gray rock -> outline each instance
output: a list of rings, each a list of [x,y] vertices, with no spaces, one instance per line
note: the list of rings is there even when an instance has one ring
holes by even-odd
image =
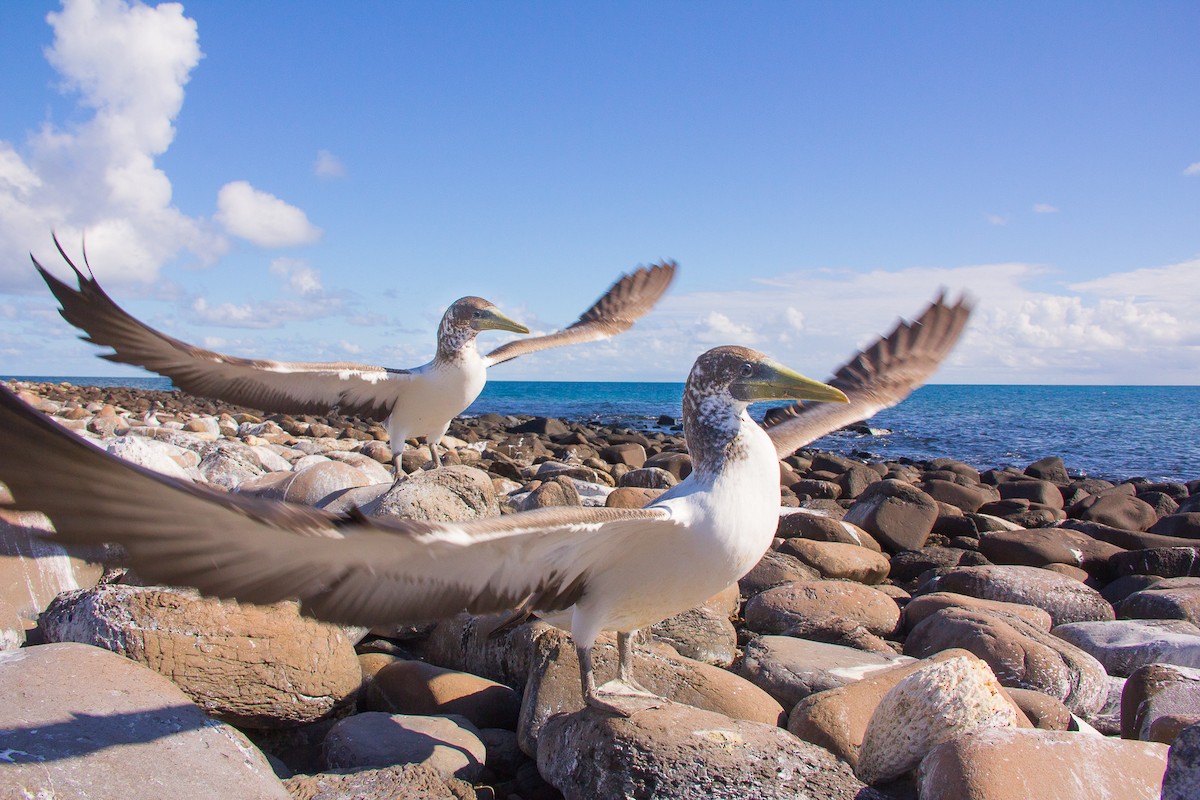
[[[368,516],[441,521],[456,521],[499,515],[499,507],[491,480],[487,473],[475,468],[453,465],[413,474],[364,506],[361,511]]]
[[[1200,787],[1200,723],[1189,726],[1181,733],[1170,747],[1167,767],[1162,784],[1161,800],[1195,800],[1197,787]]]
[[[756,722],[736,721],[715,713],[672,703],[625,719],[590,710],[558,716],[549,721],[538,757],[538,770],[570,800],[623,797],[662,800],[764,800],[810,798],[825,800],[881,800],[880,796],[863,786],[845,765],[821,748],[795,739],[780,728]]]
[[[195,479],[193,474],[183,468],[176,459],[178,449],[166,443],[140,436],[124,436],[115,439],[108,443],[106,448],[109,453],[136,464],[182,481],[191,482]]]
[[[1200,626],[1200,579],[1186,577],[1184,578],[1166,578],[1147,588],[1131,594],[1123,600],[1117,608],[1119,617],[1149,619],[1184,620]]]
[[[266,473],[259,456],[252,448],[240,442],[225,440],[220,440],[206,446],[201,452],[202,457],[198,469],[207,482],[232,490],[244,481],[260,476]]]
[[[1034,567],[1007,565],[981,566],[955,568],[922,586],[920,592],[947,591],[986,599],[1030,604],[1048,611],[1055,625],[1078,621],[1109,620],[1116,618],[1111,605],[1097,592],[1079,581],[1048,570]]]
[[[732,664],[737,654],[737,633],[727,613],[717,608],[702,605],[673,616],[652,625],[649,632],[656,639],[669,645],[680,654],[688,658],[725,668]]]
[[[785,636],[766,635],[754,637],[747,643],[743,657],[737,668],[738,673],[766,691],[788,710],[810,694],[842,686],[870,674],[910,660],[903,656],[886,656],[844,646]]]
[[[1054,635],[1089,653],[1102,663],[1109,674],[1127,677],[1142,666],[1154,663],[1169,663],[1181,666],[1200,667],[1200,628],[1188,622],[1175,620],[1117,620],[1113,621],[1081,622],[1057,626],[1051,631]]]
[[[261,753],[235,728],[212,720],[169,680],[134,662],[103,649],[74,643],[44,645],[0,654],[0,780],[0,796],[15,798],[54,798],[61,800],[161,797],[182,800],[234,797],[249,800],[288,800],[288,794]]]
[[[442,775],[469,781],[481,776],[486,758],[486,749],[477,734],[477,730],[465,718],[457,716],[423,716],[365,712],[343,719],[331,728],[325,739],[324,746],[328,767],[335,769],[382,767],[398,764],[419,764],[430,767]]]
[[[1134,671],[1125,682],[1121,698],[1121,721],[1120,734],[1123,738],[1151,740],[1155,723],[1162,717],[1169,716],[1200,721],[1200,669],[1167,664],[1148,664]]]

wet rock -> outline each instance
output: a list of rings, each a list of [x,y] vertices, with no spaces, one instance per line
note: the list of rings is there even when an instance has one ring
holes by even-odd
[[[1079,734],[992,727],[957,737],[935,748],[920,765],[918,784],[921,800],[1071,800],[1110,797],[1117,786],[1121,800],[1158,800],[1166,763],[1165,745],[1126,741]]]
[[[213,797],[235,797],[250,800],[288,800],[289,796],[264,757],[240,732],[228,725],[213,721],[170,681],[143,666],[101,648],[63,642],[0,654],[0,725],[4,758],[0,759],[0,795],[16,798],[55,798],[62,799],[168,797],[183,800],[206,800]]]
[[[295,602],[264,606],[224,602],[169,588],[108,584],[60,595],[41,616],[41,626],[48,641],[76,641],[109,649],[147,666],[175,682],[198,705],[217,718],[249,728],[288,727],[319,719],[337,711],[352,699],[361,682],[361,673],[352,645],[341,628],[300,616]]]
[[[811,797],[826,800],[881,800],[852,775],[848,768],[820,748],[797,741],[781,729],[764,723],[733,720],[716,713],[671,703],[625,719],[591,710],[557,716],[548,723],[538,755],[538,770],[570,800],[629,797],[687,800],[777,800]]]

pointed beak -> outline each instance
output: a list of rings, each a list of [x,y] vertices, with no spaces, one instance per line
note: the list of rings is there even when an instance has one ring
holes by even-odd
[[[786,399],[828,402],[849,402],[847,396],[839,389],[811,379],[772,361],[766,360],[759,363],[753,375],[735,382],[731,387],[731,391],[737,399],[749,402],[767,400],[782,400]]]
[[[506,316],[496,309],[492,308],[484,310],[483,315],[474,320],[474,327],[478,330],[498,330],[509,331],[521,334],[530,334],[530,329]]]

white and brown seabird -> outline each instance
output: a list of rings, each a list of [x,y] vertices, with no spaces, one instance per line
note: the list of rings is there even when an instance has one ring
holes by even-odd
[[[780,424],[784,439],[776,440],[747,415],[749,403],[770,398],[838,401],[851,417],[875,407],[880,386],[885,397],[903,396],[916,376],[947,354],[970,310],[938,302],[915,323],[905,323],[851,363],[864,367],[843,378],[844,393],[773,363],[762,354],[744,347],[718,347],[699,356],[688,377],[684,398],[684,432],[694,465],[691,475],[644,509],[558,507],[456,523],[367,519],[211,490],[201,485],[181,482],[119,459],[79,439],[4,389],[0,396],[0,476],[11,492],[14,508],[46,512],[63,542],[122,543],[140,577],[169,584],[194,586],[205,594],[263,604],[298,597],[306,614],[335,623],[364,625],[445,618],[464,610],[483,614],[529,604],[552,622],[570,629],[578,651],[584,697],[590,705],[626,715],[662,702],[636,684],[632,675],[632,638],[637,630],[702,602],[749,572],[771,545],[780,509],[777,456],[800,440]],[[590,648],[604,629],[618,633],[619,678],[596,687]],[[830,432],[826,422],[804,423],[805,437]]]
[[[113,350],[100,356],[111,361],[136,365],[170,378],[175,386],[191,394],[271,412],[301,414],[322,414],[334,412],[382,421],[390,437],[397,480],[402,477],[401,458],[407,438],[425,439],[435,466],[440,463],[436,448],[454,417],[463,412],[483,391],[489,367],[548,348],[600,340],[623,332],[654,307],[673,279],[676,266],[672,261],[639,268],[621,277],[573,324],[551,334],[509,342],[484,355],[477,350],[476,335],[489,329],[528,334],[530,329],[502,314],[492,303],[473,295],[459,299],[448,308],[439,324],[436,355],[430,362],[408,370],[353,363],[304,363],[240,358],[203,349],[159,332],[126,312],[101,288],[85,258],[88,276],[75,265],[55,238],[57,249],[78,278],[76,289],[51,274],[34,258],[33,263],[61,305],[60,316],[84,332],[83,339]]]

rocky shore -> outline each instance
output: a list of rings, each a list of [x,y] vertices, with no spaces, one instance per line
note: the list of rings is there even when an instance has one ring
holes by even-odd
[[[41,537],[49,524],[42,515],[0,510],[0,797],[473,798],[761,798],[970,800],[1200,798],[1200,482],[1106,481],[1073,475],[1058,458],[983,471],[956,461],[866,463],[805,449],[780,462],[782,505],[775,547],[736,586],[648,630],[635,667],[640,681],[670,702],[626,719],[584,708],[569,635],[537,621],[489,637],[490,620],[465,615],[435,624],[362,631],[306,620],[290,602],[264,608],[202,598],[186,590],[146,585],[111,564],[120,553],[67,550]],[[11,382],[24,399],[116,455],[184,481],[337,511],[436,520],[466,519],[556,505],[643,506],[691,470],[681,431],[666,419],[657,433],[603,428],[551,419],[492,415],[456,420],[444,442],[443,469],[428,470],[428,448],[407,448],[402,461],[409,478],[393,486],[390,445],[382,427],[347,418],[270,415],[167,392]],[[595,655],[601,681],[616,671],[615,642],[602,638]]]

